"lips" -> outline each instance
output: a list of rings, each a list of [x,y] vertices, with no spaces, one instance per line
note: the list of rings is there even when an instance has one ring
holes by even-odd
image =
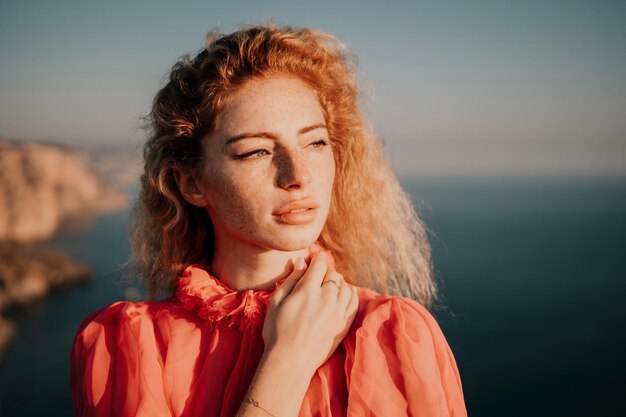
[[[313,198],[306,198],[304,199],[291,201],[272,213],[273,216],[281,223],[296,225],[304,224],[312,222],[317,216],[319,205]]]

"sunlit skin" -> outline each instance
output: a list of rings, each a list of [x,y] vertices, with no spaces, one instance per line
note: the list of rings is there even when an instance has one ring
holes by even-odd
[[[216,122],[216,128],[205,140],[204,156],[205,160],[203,177],[195,179],[179,175],[179,184],[187,200],[198,206],[206,207],[215,230],[215,252],[211,272],[233,289],[265,288],[287,275],[295,258],[308,256],[308,247],[316,241],[324,226],[330,205],[335,169],[333,154],[323,112],[314,90],[298,78],[287,76],[274,77],[248,81],[232,96]],[[317,206],[310,214],[287,215],[286,220],[274,214],[289,202],[305,199]]]

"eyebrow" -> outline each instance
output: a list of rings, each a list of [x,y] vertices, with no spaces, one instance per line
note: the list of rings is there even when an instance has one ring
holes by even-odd
[[[265,138],[274,140],[278,137],[274,134],[266,132],[245,132],[229,138],[226,142],[226,145],[246,138]],[[322,128],[327,129],[326,125],[322,123],[318,123],[300,129],[296,134],[301,135],[313,130]]]

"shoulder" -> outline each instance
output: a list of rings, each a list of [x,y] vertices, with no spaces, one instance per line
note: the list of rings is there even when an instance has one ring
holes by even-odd
[[[74,349],[78,345],[87,348],[106,338],[110,345],[113,341],[117,344],[126,343],[139,339],[149,337],[156,337],[164,331],[169,331],[174,327],[178,328],[185,327],[197,327],[196,316],[170,300],[151,302],[135,302],[121,301],[115,302],[94,312],[85,318],[78,327],[74,343]]]
[[[70,356],[70,384],[73,395],[75,414],[80,416],[113,415],[123,416],[140,415],[170,415],[168,405],[163,394],[163,365],[171,346],[171,339],[190,341],[194,335],[198,338],[198,325],[192,320],[192,316],[175,303],[166,300],[157,302],[117,302],[96,311],[84,319],[76,333]],[[150,401],[142,400],[150,397]]]
[[[416,301],[406,297],[386,295],[379,294],[367,288],[358,288],[359,302],[359,310],[355,321],[356,327],[374,328],[378,328],[382,326],[398,328],[408,330],[408,328],[417,329],[421,328],[433,333],[434,336],[443,337],[437,322],[428,309]]]
[[[393,354],[401,360],[413,360],[418,357],[442,364],[454,360],[448,343],[437,321],[425,306],[412,299],[398,296],[382,295],[366,288],[359,288],[359,310],[346,340],[347,344],[358,350],[359,346],[370,351],[384,351],[384,357]]]
[[[403,297],[382,295],[368,289],[358,288],[359,300],[359,310],[351,329],[344,341],[346,356],[346,367],[351,393],[356,392],[356,397],[352,402],[353,408],[358,409],[365,415],[435,415],[466,416],[461,383],[455,359],[436,320],[426,308],[414,300]]]

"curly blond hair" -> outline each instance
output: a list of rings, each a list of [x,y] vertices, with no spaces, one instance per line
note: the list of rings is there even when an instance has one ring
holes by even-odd
[[[324,112],[336,163],[336,173],[330,210],[318,243],[332,252],[337,270],[351,283],[371,288],[382,293],[409,296],[429,307],[436,297],[437,289],[433,278],[430,251],[425,228],[417,216],[409,198],[399,184],[386,159],[378,139],[368,125],[359,107],[353,59],[343,44],[330,35],[312,29],[258,25],[245,27],[229,35],[209,32],[204,49],[195,57],[185,56],[173,66],[167,84],[156,94],[151,112],[146,119],[149,136],[144,148],[145,169],[141,179],[141,192],[131,215],[132,246],[137,265],[152,297],[171,291],[173,283],[185,267],[194,262],[210,262],[213,254],[213,227],[206,211],[187,202],[180,193],[174,178],[174,170],[196,173],[203,168],[202,141],[214,128],[216,118],[231,95],[247,81],[276,74],[297,76],[315,90]]]

